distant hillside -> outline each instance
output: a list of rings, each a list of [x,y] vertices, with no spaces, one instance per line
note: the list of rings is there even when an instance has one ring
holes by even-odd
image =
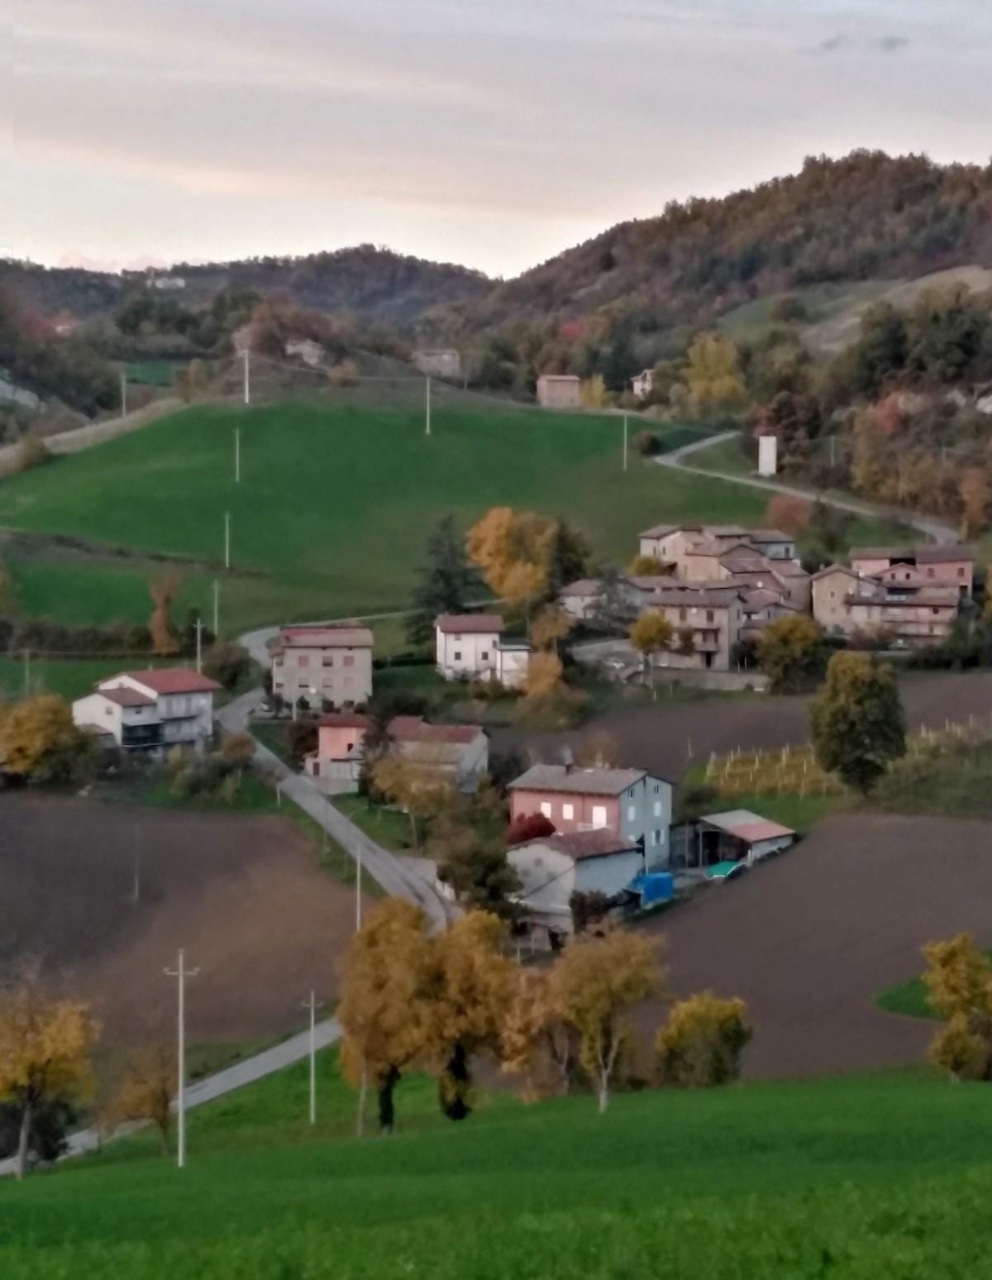
[[[815,284],[910,278],[969,263],[992,264],[992,166],[940,165],[920,156],[891,158],[880,152],[856,151],[844,159],[810,158],[798,175],[779,178],[721,199],[697,199],[671,204],[659,218],[622,223],[511,281],[496,286],[482,301],[433,318],[442,327],[489,328],[508,321],[601,318],[611,324],[626,317],[642,332],[709,322],[722,313],[751,300]]]
[[[272,257],[203,265],[177,264],[161,275],[183,278],[186,287],[167,291],[169,297],[187,304],[205,304],[227,286],[254,289],[262,293],[287,297],[299,305],[330,312],[348,312],[366,321],[403,325],[433,306],[480,298],[491,286],[483,274],[454,264],[439,264],[362,244],[354,248],[299,257]],[[76,269],[49,268],[7,259],[0,262],[0,282],[26,306],[52,317],[64,311],[78,319],[88,319],[114,312],[128,295],[146,287],[145,272],[115,274]]]

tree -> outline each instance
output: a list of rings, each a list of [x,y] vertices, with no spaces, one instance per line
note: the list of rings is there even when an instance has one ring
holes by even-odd
[[[607,565],[600,575],[599,590],[592,615],[589,621],[593,627],[608,634],[626,633],[635,612],[628,598],[626,580],[615,565]]]
[[[813,514],[813,504],[807,500],[786,494],[777,494],[769,501],[765,514],[765,523],[770,528],[779,529],[795,537],[808,527]]]
[[[240,770],[249,767],[254,759],[256,747],[255,740],[250,733],[244,731],[231,734],[223,739],[218,753],[222,761],[226,764]]]
[[[892,761],[906,754],[905,721],[895,673],[892,667],[881,664],[874,655],[841,651],[832,657],[828,666],[826,684],[811,706],[813,742],[817,760],[825,770],[838,773],[845,783],[867,795]]]
[[[549,604],[544,607],[532,621],[530,629],[530,639],[536,650],[557,653],[559,641],[567,636],[572,627],[573,619],[564,609],[557,605]]]
[[[582,381],[580,388],[580,397],[583,408],[590,409],[599,409],[607,407],[609,403],[609,396],[603,376],[597,373]]]
[[[581,1063],[595,1082],[600,1113],[607,1109],[611,1084],[623,1055],[631,1046],[633,1033],[627,1017],[631,1009],[660,989],[662,977],[659,967],[655,941],[645,936],[616,929],[601,935],[585,935],[572,937],[553,970],[553,988],[556,1005],[564,1019],[576,1030]]]
[[[421,908],[403,899],[389,898],[377,906],[349,944],[343,968],[341,997],[335,1014],[343,1027],[342,1066],[347,1078],[360,1087],[369,1078],[377,1089],[380,1132],[391,1133],[395,1122],[395,1090],[403,1075],[425,1050],[430,1022],[430,995],[434,960],[428,920]]]
[[[587,572],[589,549],[583,537],[565,522],[534,512],[517,512],[507,507],[494,507],[468,531],[466,543],[469,559],[478,567],[494,594],[514,607],[525,607],[535,600],[556,595],[562,586],[583,576]]]
[[[649,673],[652,690],[655,685],[655,655],[671,648],[673,631],[670,623],[662,613],[654,610],[647,610],[641,614],[631,627],[629,635],[631,646],[640,653]]]
[[[9,775],[46,782],[62,782],[71,780],[93,757],[93,741],[74,724],[70,707],[56,695],[45,694],[25,699],[7,708],[0,708],[0,767]]]
[[[317,721],[307,715],[289,723],[286,729],[288,751],[291,760],[297,768],[301,768],[305,757],[317,750],[319,735]]]
[[[560,658],[554,653],[537,652],[531,655],[524,685],[526,699],[531,700],[545,699],[554,695],[562,688],[563,666]]]
[[[511,822],[506,835],[506,844],[511,847],[556,834],[556,828],[551,820],[541,813],[520,814]]]
[[[111,1104],[111,1114],[116,1122],[151,1122],[158,1131],[162,1154],[167,1157],[172,1123],[172,1101],[177,1088],[177,1074],[174,1048],[163,1044],[155,1044],[139,1049],[128,1058],[123,1076]]]
[[[591,548],[583,535],[562,519],[555,519],[547,544],[547,562],[548,594],[555,599],[564,587],[588,575],[591,555]]]
[[[154,606],[148,624],[151,635],[153,652],[158,655],[165,656],[177,654],[180,647],[176,630],[171,618],[171,609],[179,593],[180,583],[176,575],[171,572],[149,579],[148,588]]]
[[[482,1052],[498,1050],[503,1026],[512,995],[512,964],[502,952],[507,927],[493,915],[473,910],[460,918],[433,940],[434,952],[427,1051],[439,1074],[439,1098],[442,1111],[452,1120],[464,1120],[472,1111],[471,1059]]]
[[[223,686],[225,690],[232,691],[248,679],[252,670],[252,660],[247,650],[235,643],[217,639],[204,652],[202,665],[203,673]]]
[[[593,926],[602,922],[608,916],[610,900],[603,892],[596,890],[589,891],[573,891],[569,898],[569,906],[576,935],[583,934]]]
[[[690,346],[687,355],[686,378],[694,408],[698,413],[703,414],[740,408],[745,401],[745,387],[740,368],[738,348],[732,340],[719,333],[700,334]]]
[[[948,941],[930,943],[922,950],[928,965],[923,977],[932,1007],[948,1022],[931,1044],[931,1059],[955,1078],[987,1081],[992,1079],[992,965],[968,934],[961,934]]]
[[[796,615],[776,619],[765,628],[758,641],[759,662],[762,670],[768,677],[773,692],[798,692],[809,687],[822,677],[824,666],[824,649],[821,631],[813,619],[805,615]]]
[[[73,1098],[83,1094],[91,1082],[90,1053],[98,1034],[98,1026],[85,1003],[46,999],[35,977],[31,977],[0,994],[0,1100],[14,1109],[19,1125],[17,1156],[17,1177],[25,1177],[34,1121],[39,1113],[57,1099]]]
[[[668,565],[655,556],[639,554],[629,564],[627,572],[632,577],[672,576],[672,566]]]
[[[709,991],[675,1003],[657,1039],[659,1070],[662,1083],[679,1087],[709,1087],[723,1085],[739,1078],[741,1054],[754,1034],[747,1021],[747,1007],[741,999],[721,999]]]
[[[988,526],[991,496],[988,471],[980,467],[968,467],[959,475],[958,484],[962,507],[962,537],[966,540],[977,535]]]
[[[514,898],[521,886],[518,874],[508,859],[502,838],[494,832],[482,830],[463,816],[452,813],[444,817],[437,823],[429,846],[431,856],[436,863],[438,879],[452,888],[460,904],[465,907],[489,912],[511,922],[520,914]]]
[[[500,1047],[502,1072],[523,1077],[525,1101],[531,1101],[554,1094],[567,1095],[575,1072],[577,1049],[575,1031],[564,1019],[558,1000],[552,970],[517,968],[513,971],[511,996],[503,1024]]]
[[[471,600],[472,593],[479,588],[478,576],[466,558],[464,538],[458,533],[453,515],[445,515],[434,527],[428,537],[426,564],[420,569],[411,599],[412,612],[406,623],[407,638],[414,645],[424,645],[433,638],[435,618],[442,614],[458,614],[464,612]]]
[[[423,825],[454,808],[458,799],[455,784],[450,774],[441,768],[429,750],[425,750],[406,756],[391,751],[374,766],[372,780],[375,791],[404,810],[410,818],[412,842],[418,849],[422,843]]]
[[[647,429],[639,431],[634,437],[632,443],[635,451],[644,457],[651,457],[657,455],[661,450],[661,442],[656,432]]]

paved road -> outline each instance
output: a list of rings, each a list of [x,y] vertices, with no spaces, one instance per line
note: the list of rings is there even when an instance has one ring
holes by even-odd
[[[904,509],[885,506],[850,498],[831,492],[822,492],[756,477],[709,470],[686,464],[684,459],[738,436],[739,432],[728,432],[690,443],[667,454],[658,455],[655,460],[659,465],[679,469],[693,474],[805,499],[818,496],[825,502],[839,509],[862,515],[898,520],[911,525],[940,545],[954,544],[959,541],[957,530],[952,526],[936,518]]]

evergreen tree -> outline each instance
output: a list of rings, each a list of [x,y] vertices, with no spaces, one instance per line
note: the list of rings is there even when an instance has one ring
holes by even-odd
[[[439,614],[463,612],[468,604],[470,594],[478,588],[478,577],[467,560],[463,540],[457,530],[452,515],[447,515],[440,520],[429,535],[427,546],[427,563],[420,571],[412,597],[412,612],[407,622],[407,637],[412,644],[421,645],[428,643],[433,636],[435,619]]]

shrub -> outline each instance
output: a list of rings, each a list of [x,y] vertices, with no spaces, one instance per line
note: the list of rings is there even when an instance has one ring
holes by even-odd
[[[642,430],[636,434],[633,441],[634,449],[645,458],[657,455],[661,449],[661,443],[657,434],[649,430]]]
[[[674,1004],[665,1025],[659,1033],[657,1043],[659,1073],[663,1084],[678,1087],[712,1087],[728,1083],[739,1078],[741,1054],[754,1033],[746,1021],[747,1007],[741,999],[721,999],[711,992],[705,992]]]
[[[206,651],[203,657],[203,673],[220,684],[227,690],[231,691],[243,683],[250,675],[252,665],[250,655],[242,646],[223,640],[216,640]]]
[[[594,925],[605,919],[609,910],[609,900],[606,894],[599,891],[580,892],[575,890],[568,899],[576,934],[585,933]]]
[[[507,832],[507,843],[512,846],[553,835],[556,831],[555,825],[542,813],[519,815],[511,824]]]
[[[52,460],[52,454],[42,439],[38,435],[30,434],[22,439],[16,448],[11,469],[12,474],[20,474],[45,464]]]

